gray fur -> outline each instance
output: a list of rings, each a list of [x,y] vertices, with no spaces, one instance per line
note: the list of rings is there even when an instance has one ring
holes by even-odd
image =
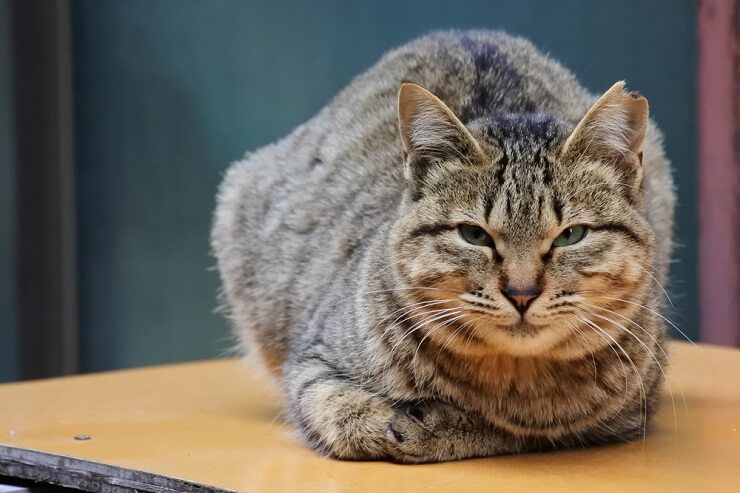
[[[595,100],[568,71],[525,41],[496,31],[437,32],[393,50],[348,86],[316,116],[279,141],[255,151],[230,168],[219,191],[212,238],[231,318],[246,350],[257,350],[284,389],[287,415],[309,445],[331,456],[350,459],[387,458],[404,462],[426,462],[627,439],[643,433],[646,416],[653,413],[660,387],[664,328],[658,316],[661,292],[651,277],[624,274],[615,295],[629,301],[616,306],[568,291],[584,280],[574,272],[606,270],[605,285],[614,277],[614,270],[639,259],[660,283],[666,280],[671,248],[674,198],[672,181],[657,128],[650,124],[644,146],[642,191],[623,184],[631,175],[603,163],[579,165],[577,174],[558,161],[565,141]],[[588,319],[613,338],[614,343],[577,318],[557,318],[552,327],[569,334],[555,349],[535,346],[531,354],[515,353],[474,331],[466,335],[468,346],[456,342],[470,327],[428,310],[415,319],[411,302],[434,306],[438,283],[466,280],[463,290],[498,313],[510,308],[490,282],[535,267],[546,274],[544,302],[586,309],[586,302],[606,307]],[[480,155],[429,166],[404,178],[404,150],[399,136],[397,95],[402,82],[414,82],[434,93],[457,115],[480,145]],[[615,229],[592,233],[587,246],[560,252],[544,268],[532,251],[559,214],[569,214],[581,207],[601,223],[628,221],[631,233]],[[501,232],[507,253],[492,258],[462,245],[444,226],[452,214],[487,212],[491,213],[490,227]],[[503,334],[496,336],[525,339],[533,334]],[[632,336],[617,326],[632,327]]]

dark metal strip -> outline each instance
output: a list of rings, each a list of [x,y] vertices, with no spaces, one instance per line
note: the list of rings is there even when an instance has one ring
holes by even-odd
[[[69,0],[53,0],[31,1],[15,0],[12,5],[16,144],[17,242],[17,305],[19,378],[38,378],[73,373],[78,369],[78,334],[75,181],[74,150],[71,17]]]

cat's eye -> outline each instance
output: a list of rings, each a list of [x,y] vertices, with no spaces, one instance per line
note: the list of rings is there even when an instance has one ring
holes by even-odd
[[[478,226],[467,224],[460,224],[458,227],[458,231],[461,238],[472,245],[488,247],[493,248],[494,244],[493,240],[484,229]]]
[[[580,241],[585,237],[587,230],[585,226],[578,225],[572,226],[565,229],[553,240],[553,247],[560,247],[572,245]]]

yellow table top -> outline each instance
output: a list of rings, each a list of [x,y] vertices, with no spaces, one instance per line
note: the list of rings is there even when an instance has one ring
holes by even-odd
[[[652,491],[740,491],[740,350],[672,343],[673,365],[669,372],[676,403],[676,420],[669,398],[665,398],[653,432],[643,441],[585,450],[471,460],[454,463],[408,466],[379,462],[342,462],[324,458],[299,444],[279,416],[279,400],[263,383],[249,375],[255,372],[234,360],[202,362],[23,383],[0,385],[0,445],[30,449],[174,477],[222,489],[251,492],[279,491],[538,491]],[[89,440],[75,440],[74,435],[89,435]]]

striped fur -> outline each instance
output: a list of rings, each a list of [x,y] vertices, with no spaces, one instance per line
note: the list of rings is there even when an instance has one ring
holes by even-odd
[[[599,100],[584,90],[567,70],[523,40],[497,31],[436,32],[392,51],[343,90],[325,109],[280,141],[251,153],[230,168],[219,190],[212,237],[230,316],[246,350],[260,357],[283,388],[287,416],[308,444],[326,455],[347,459],[385,458],[402,462],[428,462],[626,440],[641,435],[657,404],[665,359],[659,283],[665,283],[671,250],[674,198],[672,180],[657,128],[647,121],[647,102],[617,84]],[[507,286],[536,286],[541,292],[522,316],[501,292]],[[457,232],[460,223],[480,226],[493,237],[495,249],[467,244]],[[568,225],[590,225],[581,243],[551,249],[553,239]]]

